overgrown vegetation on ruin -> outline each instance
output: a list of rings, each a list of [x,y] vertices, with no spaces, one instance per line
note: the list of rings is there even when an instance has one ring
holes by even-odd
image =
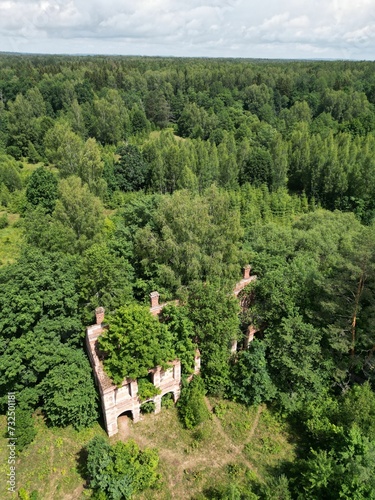
[[[123,376],[146,376],[148,365],[180,357],[185,376],[193,372],[195,347],[201,351],[203,389],[185,399],[200,411],[185,412],[185,425],[197,416],[197,428],[184,431],[173,408],[154,418],[146,416],[143,425],[148,438],[138,446],[159,447],[160,496],[186,491],[194,498],[271,498],[276,490],[280,498],[304,499],[373,498],[375,473],[373,428],[374,398],[375,180],[375,74],[372,62],[267,62],[197,59],[12,56],[0,55],[0,407],[5,412],[7,391],[15,391],[23,425],[20,439],[25,447],[19,456],[22,496],[38,489],[35,476],[52,486],[38,493],[68,499],[84,481],[84,446],[99,432],[97,394],[83,343],[85,326],[92,323],[94,308],[104,306],[114,326],[108,333],[120,340],[122,318],[137,322],[138,363],[130,364],[133,345],[124,346],[122,359],[115,359],[119,352],[103,338],[109,372],[118,384]],[[53,450],[52,463],[60,452],[58,443],[68,434],[82,437],[75,443],[61,482],[50,466],[27,473],[33,450],[45,457],[46,449]],[[198,465],[169,471],[171,449],[167,432],[161,441],[153,425],[162,425],[164,415],[176,435],[174,453],[191,455]],[[244,265],[250,262],[259,279],[242,292],[252,307],[241,314],[231,291]],[[223,481],[215,485],[203,454],[218,445],[217,431],[234,458],[222,457],[214,468]],[[155,289],[163,300],[180,299],[181,309],[170,305],[154,323],[142,308]],[[259,328],[258,338],[247,349],[230,356],[230,342],[243,336],[250,324]],[[53,441],[43,443],[43,432]],[[136,439],[135,427],[128,433]]]

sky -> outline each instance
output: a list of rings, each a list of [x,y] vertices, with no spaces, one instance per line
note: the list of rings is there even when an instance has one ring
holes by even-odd
[[[212,57],[335,59],[375,60],[375,0],[189,0],[0,0],[0,51],[15,52],[70,54],[104,54]]]

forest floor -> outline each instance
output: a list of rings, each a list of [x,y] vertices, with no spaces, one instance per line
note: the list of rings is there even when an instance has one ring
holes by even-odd
[[[162,481],[159,489],[146,492],[138,498],[144,500],[193,499],[219,486],[233,482],[261,482],[284,461],[294,460],[294,449],[288,429],[279,423],[265,406],[247,408],[232,402],[211,398],[206,400],[212,418],[193,431],[184,429],[179,422],[176,409],[163,409],[159,415],[144,415],[140,423],[135,424],[127,417],[119,417],[119,433],[109,440],[113,443],[119,440],[133,439],[142,447],[158,448]],[[86,487],[82,472],[82,449],[94,435],[106,435],[98,424],[80,433],[70,429],[47,428],[39,414],[36,418],[38,433],[34,442],[22,452],[17,460],[17,489],[24,488],[29,494],[34,490],[38,491],[41,500],[78,500],[90,497],[91,491]],[[6,441],[2,433],[0,437],[0,474],[5,478],[8,471]],[[4,500],[15,497],[7,493],[5,481],[0,481],[0,498]],[[0,427],[5,429],[5,417],[0,418]]]

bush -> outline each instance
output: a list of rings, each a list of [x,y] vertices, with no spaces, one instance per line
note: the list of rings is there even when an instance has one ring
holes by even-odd
[[[211,423],[206,421],[195,429],[193,433],[193,440],[199,443],[205,442],[209,442],[212,438],[212,428]]]
[[[173,408],[174,404],[174,400],[173,395],[172,393],[167,393],[162,397],[161,404],[162,407],[168,409]]]
[[[26,209],[27,205],[26,195],[24,190],[17,190],[17,191],[12,192],[9,200],[8,207],[10,213],[24,213]]]
[[[0,229],[2,229],[8,226],[9,224],[8,217],[6,213],[4,213],[4,214],[0,216]]]
[[[10,193],[9,189],[7,187],[4,183],[0,183],[0,205],[6,207],[8,206],[10,199],[11,194]]]
[[[155,410],[155,404],[153,401],[150,401],[143,403],[140,408],[141,412],[141,413],[148,414],[153,413]]]
[[[138,381],[138,395],[141,400],[151,399],[155,396],[160,394],[160,389],[154,386],[148,379],[144,378],[139,378]]]
[[[33,441],[37,433],[34,425],[34,421],[31,414],[30,410],[16,408],[16,424],[15,437],[17,440],[17,452],[21,452],[23,449]]]
[[[156,450],[146,448],[142,451],[134,441],[130,440],[125,443],[120,441],[111,447],[106,439],[101,436],[97,436],[87,444],[87,470],[90,487],[94,490],[94,494],[93,498],[110,500],[127,499],[134,497],[138,498],[137,494],[148,488],[156,486],[159,480],[159,476],[157,473],[159,458]]]
[[[35,490],[33,491],[29,494],[27,490],[24,488],[20,488],[18,491],[18,498],[21,500],[40,500],[40,497],[37,491]]]
[[[210,418],[210,413],[206,405],[204,398],[206,392],[202,378],[198,376],[194,376],[192,380],[189,384],[182,388],[181,396],[177,404],[180,419],[186,428],[191,429]]]

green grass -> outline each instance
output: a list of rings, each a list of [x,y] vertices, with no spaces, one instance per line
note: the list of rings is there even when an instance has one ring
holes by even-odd
[[[0,266],[10,264],[16,261],[19,255],[23,238],[23,232],[22,228],[18,227],[17,223],[19,219],[19,214],[7,214],[9,224],[6,228],[0,229]],[[0,211],[0,218],[4,213],[8,213],[4,210]]]
[[[295,445],[291,431],[286,423],[281,423],[279,419],[264,404],[260,407],[248,407],[228,401],[211,399],[211,401],[215,412],[220,420],[224,431],[236,445],[241,446],[243,456],[249,463],[253,464],[259,480],[264,480],[274,470],[276,471],[283,463],[293,461],[295,457]]]
[[[44,166],[49,170],[55,173],[58,173],[58,169],[53,165],[45,165],[45,163],[44,162],[40,162],[35,164],[24,162],[22,162],[21,176],[22,178],[26,178],[32,174],[36,169],[42,166]]]
[[[157,130],[158,131],[154,131],[150,132],[149,137],[149,138],[154,140],[159,138],[161,134],[161,131]],[[177,135],[173,133],[174,137],[177,141],[185,141],[186,139]],[[174,132],[173,128],[165,129],[163,130],[169,130],[173,132]]]
[[[209,403],[214,409],[210,419],[194,430],[184,429],[179,421],[176,408],[164,409],[157,415],[145,415],[139,423],[135,424],[124,416],[119,419],[119,433],[110,439],[110,443],[133,438],[141,448],[149,447],[158,449],[160,460],[159,469],[162,479],[159,489],[149,490],[138,496],[136,500],[201,499],[218,487],[236,483],[248,488],[267,479],[283,460],[294,460],[294,450],[287,427],[279,423],[266,406],[249,408],[238,404],[217,399],[210,399]],[[41,500],[80,500],[90,497],[92,491],[85,487],[85,481],[81,474],[82,460],[82,450],[89,440],[97,434],[106,435],[98,424],[87,430],[76,432],[72,428],[60,429],[47,427],[39,414],[35,418],[38,433],[34,442],[21,453],[17,461],[17,488],[24,488],[29,494],[36,489]],[[8,469],[6,463],[7,455],[5,438],[0,435],[1,459],[0,475],[4,477]],[[4,481],[0,481],[0,498],[6,500],[13,497],[6,492]],[[5,417],[0,417],[1,428],[5,428]]]
[[[260,415],[258,425],[252,437],[253,438],[244,444],[244,455],[250,461],[257,464],[258,470],[261,476],[266,477],[272,470],[276,471],[286,463],[291,462],[295,459],[295,443],[291,432],[287,424],[281,423],[272,413],[269,409],[265,409]]]
[[[258,411],[258,406],[247,407],[230,401],[213,398],[210,399],[214,412],[220,420],[224,430],[226,433],[234,443],[239,445],[243,443],[244,438],[251,430]]]
[[[97,434],[106,435],[98,424],[89,429],[78,432],[70,427],[64,429],[56,428],[48,428],[45,424],[43,419],[40,415],[35,418],[38,433],[34,441],[20,453],[16,465],[17,490],[24,488],[29,494],[36,489],[41,500],[55,499],[62,500],[86,498],[84,487],[84,481],[80,473],[80,453],[85,444]],[[0,473],[3,479],[8,471],[6,441],[2,433],[0,438],[1,446],[1,462]],[[0,498],[5,500],[9,498],[16,498],[7,492],[5,481],[0,481]],[[5,417],[1,416],[0,424],[1,429],[5,429]]]

